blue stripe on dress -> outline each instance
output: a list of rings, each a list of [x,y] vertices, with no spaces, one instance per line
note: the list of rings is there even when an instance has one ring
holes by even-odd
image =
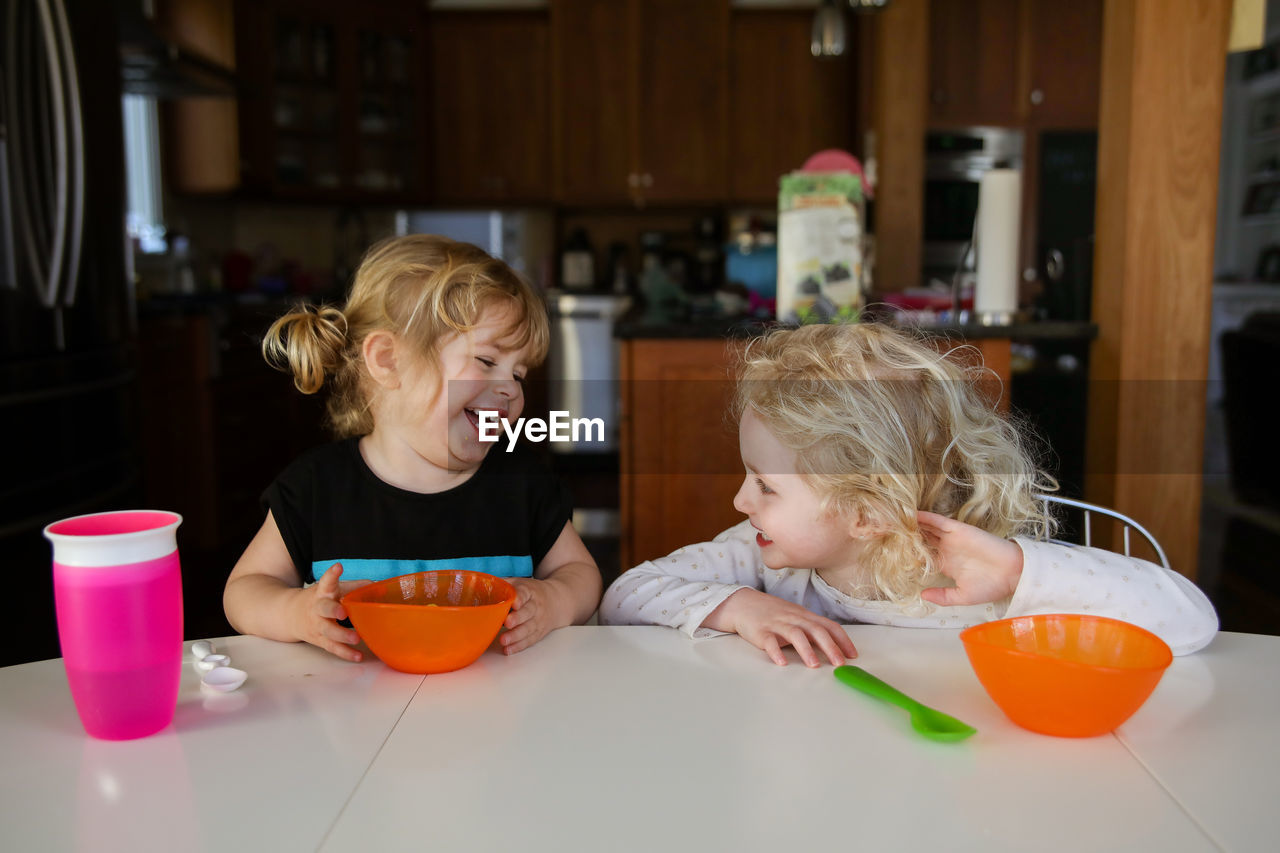
[[[533,567],[531,555],[456,558],[427,560],[356,559],[331,559],[312,562],[313,576],[318,579],[335,563],[340,563],[344,569],[340,580],[381,580],[391,577],[423,571],[448,570],[467,570],[478,571],[501,577],[533,577]]]

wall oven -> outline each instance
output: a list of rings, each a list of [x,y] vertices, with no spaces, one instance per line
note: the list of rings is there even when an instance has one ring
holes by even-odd
[[[983,173],[994,168],[1022,168],[1023,133],[1018,130],[996,127],[969,127],[954,129],[929,131],[926,136],[923,241],[923,273],[925,283],[935,277],[949,283],[965,261],[968,247],[973,236],[980,184]]]

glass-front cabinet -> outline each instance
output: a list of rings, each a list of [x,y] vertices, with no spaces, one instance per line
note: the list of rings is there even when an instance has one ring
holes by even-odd
[[[241,100],[242,185],[246,192],[261,192],[272,196],[340,200],[414,200],[426,197],[424,164],[428,155],[421,143],[427,129],[419,126],[426,114],[425,15],[418,5],[367,0],[359,4],[294,0],[247,1],[237,4],[237,66],[245,87]]]

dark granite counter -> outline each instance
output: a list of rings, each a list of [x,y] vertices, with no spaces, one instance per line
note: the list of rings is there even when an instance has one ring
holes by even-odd
[[[614,336],[620,339],[683,339],[716,338],[743,339],[753,337],[778,325],[775,321],[739,317],[735,318],[719,317],[657,322],[629,315],[622,318],[614,325]],[[999,338],[1008,338],[1022,341],[1049,340],[1091,340],[1097,337],[1097,325],[1089,322],[1040,321],[1020,321],[1005,325],[990,326],[973,323],[942,323],[934,325],[915,325],[903,327],[916,328],[934,335],[969,340]]]
[[[614,337],[621,339],[702,339],[719,338],[742,339],[752,338],[777,325],[777,322],[744,317],[712,317],[655,322],[641,316],[625,315],[614,324]]]
[[[907,328],[917,328],[935,335],[968,339],[1008,338],[1021,341],[1050,340],[1091,340],[1097,337],[1098,330],[1096,324],[1088,322],[1050,321],[1036,321],[1026,320],[1003,325],[985,325],[974,323],[942,323],[934,325],[918,324]]]

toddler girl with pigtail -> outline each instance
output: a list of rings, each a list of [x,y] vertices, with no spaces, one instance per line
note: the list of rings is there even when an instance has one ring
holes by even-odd
[[[539,294],[504,263],[475,246],[432,235],[409,235],[376,244],[363,259],[344,306],[290,311],[271,327],[262,346],[269,361],[290,372],[304,394],[330,388],[327,416],[339,440],[307,453],[287,468],[264,492],[264,523],[233,569],[223,592],[227,620],[239,631],[285,641],[307,641],[348,660],[361,660],[357,633],[343,624],[342,593],[363,583],[424,570],[466,568],[509,578],[518,593],[498,643],[508,655],[530,646],[558,627],[588,621],[598,604],[602,582],[596,564],[571,524],[571,499],[549,470],[522,447],[490,453],[495,444],[479,440],[480,418],[516,421],[524,406],[524,378],[547,354],[550,326]]]

